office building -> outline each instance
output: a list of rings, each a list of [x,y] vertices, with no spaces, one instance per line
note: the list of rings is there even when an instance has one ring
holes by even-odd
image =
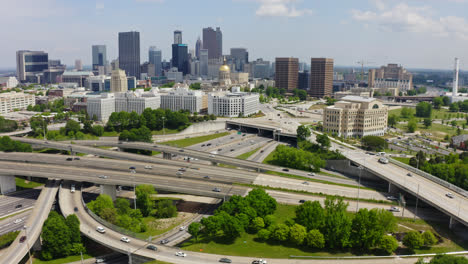
[[[333,63],[334,63],[333,59],[325,58],[312,58],[311,61],[309,95],[316,98],[331,97],[333,90]]]
[[[207,28],[203,28],[203,49],[207,49],[208,51],[208,58],[211,59],[218,58],[222,56],[222,34],[219,28],[216,29],[216,32],[213,28],[209,27]]]
[[[235,71],[238,72],[243,72],[244,70],[244,65],[248,63],[248,53],[246,48],[231,48],[230,52],[230,56],[235,66]]]
[[[89,77],[87,81],[88,83],[88,89],[94,92],[109,92],[110,89],[106,89],[106,81],[107,79],[110,84],[110,80],[111,78],[104,75],[100,75],[96,76],[93,76]]]
[[[413,75],[401,66],[399,66],[396,64],[389,64],[386,66],[382,66],[378,69],[373,69],[369,70],[368,79],[368,86],[372,88],[397,88],[401,91],[405,92],[409,90],[413,89]]]
[[[13,111],[16,109],[24,109],[29,105],[35,106],[35,96],[32,94],[19,93],[12,91],[14,92],[1,93],[0,96],[0,114],[5,114]]]
[[[178,69],[176,68],[172,68],[166,72],[166,74],[167,80],[172,81],[176,83],[180,83],[183,82],[183,72],[178,71]]]
[[[82,61],[80,59],[76,59],[75,62],[75,70],[78,71],[82,71],[83,69]]]
[[[236,72],[232,73],[231,71],[230,75],[231,81],[234,84],[248,84],[249,80],[249,73],[245,72]]]
[[[119,69],[112,71],[111,80],[111,84],[110,88],[111,93],[123,92],[127,92],[128,90],[128,83],[127,78],[124,71]]]
[[[49,63],[48,69],[44,70],[42,74],[41,81],[42,84],[49,84],[56,83],[60,82],[61,78],[61,77],[66,70],[66,65],[61,64],[61,60],[49,60],[48,65]]]
[[[80,87],[88,87],[87,79],[91,76],[94,76],[93,72],[87,71],[66,71],[62,74],[61,78],[61,82],[66,83],[75,83]]]
[[[154,65],[154,76],[161,76],[162,74],[162,51],[158,49],[154,46],[151,46],[149,49],[149,63]]]
[[[374,98],[351,96],[345,96],[340,101],[336,102],[333,106],[329,106],[324,109],[323,126],[324,132],[331,133],[341,137],[362,137],[371,135],[376,136],[383,136],[387,127],[388,111],[388,107],[383,105],[382,102]]]
[[[148,62],[146,62],[141,65],[141,70],[140,68],[141,74],[140,79],[142,80],[146,79],[141,76],[145,75],[147,77],[155,77],[155,65]]]
[[[185,75],[189,73],[189,67],[188,52],[188,48],[186,44],[173,44],[172,47],[172,67],[173,67],[177,68],[179,72],[181,72]]]
[[[298,87],[298,65],[299,61],[298,58],[276,58],[275,63],[275,79],[276,87],[281,89],[282,87],[288,91],[292,91]]]
[[[157,109],[160,107],[160,96],[156,87],[155,89],[145,93],[143,89],[138,89],[134,91],[129,91],[125,93],[115,93],[115,111],[119,112],[123,111],[131,113],[131,112],[135,112],[141,115],[146,108]]]
[[[307,90],[309,90],[310,80],[310,73],[307,71],[301,71],[303,72],[299,72],[298,79],[298,89]]]
[[[125,71],[127,76],[134,76],[138,78],[140,77],[140,36],[139,32],[120,32],[119,35],[119,68]]]
[[[248,116],[258,113],[259,109],[259,94],[255,93],[233,92],[222,95],[208,94],[208,114],[213,114],[217,116],[231,117]]]
[[[208,74],[208,62],[209,58],[208,51],[207,49],[201,49],[200,52],[200,59],[199,57],[200,65],[200,75],[203,76],[207,76]]]
[[[40,75],[44,70],[48,69],[48,53],[41,51],[37,51],[21,50],[16,52],[16,71],[17,77],[20,82],[27,82],[40,83]]]
[[[203,48],[201,39],[199,38],[201,37],[198,37],[195,47],[195,54],[197,59],[199,60],[200,58],[200,50]]]
[[[106,47],[105,45],[93,45],[92,48],[92,66],[94,71],[97,71],[99,66],[103,66],[103,67],[107,66],[107,62]]]
[[[96,116],[98,121],[107,122],[107,121],[112,113],[115,112],[115,99],[114,94],[104,93],[100,95],[102,96],[96,97],[91,97],[87,98],[86,103],[86,107],[88,115],[92,118]]]
[[[245,72],[249,72],[252,77],[255,78],[265,79],[270,78],[271,74],[271,68],[270,63],[269,61],[265,61],[261,58],[249,63],[244,65],[244,70]]]
[[[0,77],[0,88],[7,88],[5,89],[15,88],[19,83],[16,77]]]
[[[190,111],[192,113],[196,112],[199,113],[202,107],[202,92],[198,91],[190,90],[186,88],[176,88],[176,89],[166,94],[161,94],[161,108],[165,109],[169,109],[173,111],[186,110]]]
[[[182,31],[178,30],[174,31],[174,44],[182,44]]]

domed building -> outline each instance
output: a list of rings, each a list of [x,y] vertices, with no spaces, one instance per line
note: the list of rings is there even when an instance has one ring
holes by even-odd
[[[231,82],[230,73],[230,68],[227,64],[226,60],[224,57],[224,62],[222,66],[220,66],[219,71],[218,81],[220,86],[228,86],[232,84]]]

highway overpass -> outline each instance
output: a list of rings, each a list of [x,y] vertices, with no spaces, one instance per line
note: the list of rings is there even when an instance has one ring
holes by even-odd
[[[282,130],[275,127],[262,124],[255,124],[244,122],[228,120],[226,122],[226,129],[233,129],[237,130],[241,132],[254,133],[258,134],[260,136],[273,138],[274,140],[288,142],[297,143],[297,136],[295,133],[291,133],[283,132]]]

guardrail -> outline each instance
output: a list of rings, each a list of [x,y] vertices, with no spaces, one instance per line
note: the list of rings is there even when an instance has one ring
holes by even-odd
[[[81,200],[84,207],[87,213],[95,220],[104,226],[127,236],[143,240],[146,240],[150,237],[137,233],[133,232],[108,222],[105,220],[101,218],[89,209],[83,199],[83,196],[81,196]]]
[[[345,259],[387,259],[408,258],[425,257],[432,257],[438,255],[467,255],[468,251],[456,251],[458,252],[436,253],[417,254],[411,255],[401,255],[379,256],[343,256],[339,257],[319,256],[302,256],[290,255],[290,258],[315,259],[328,259],[332,260]]]
[[[427,179],[432,181],[449,189],[465,197],[468,197],[468,191],[464,190],[461,188],[450,183],[435,176],[425,172],[406,164],[396,160],[389,158],[390,163],[391,163],[398,166],[417,174],[426,178]]]

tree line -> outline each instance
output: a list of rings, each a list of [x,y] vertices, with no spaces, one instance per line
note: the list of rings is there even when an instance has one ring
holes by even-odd
[[[12,120],[8,120],[3,117],[0,116],[0,131],[1,133],[8,132],[12,132],[18,129],[18,124],[16,121]]]
[[[0,151],[9,152],[32,152],[32,148],[31,145],[17,141],[13,140],[9,137],[7,136],[3,136],[5,137],[0,137]]]

